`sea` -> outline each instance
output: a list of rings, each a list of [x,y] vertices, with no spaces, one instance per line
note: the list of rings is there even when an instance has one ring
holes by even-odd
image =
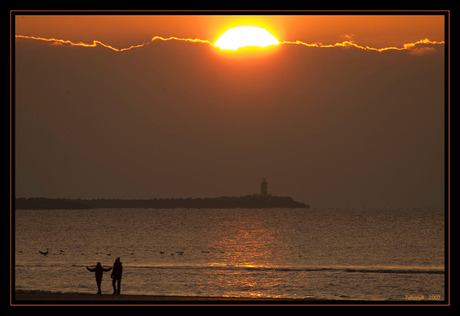
[[[14,257],[13,284],[16,291],[26,291],[68,293],[97,293],[94,274],[86,269],[100,262],[105,267],[111,267],[118,256],[124,266],[120,294],[192,296],[250,298],[266,298],[356,301],[444,301],[446,297],[445,240],[444,209],[430,208],[369,208],[247,209],[113,209],[56,210],[15,210],[14,215]],[[113,294],[110,272],[103,272],[102,294]]]

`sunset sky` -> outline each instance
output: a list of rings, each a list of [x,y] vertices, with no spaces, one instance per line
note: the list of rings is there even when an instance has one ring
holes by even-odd
[[[443,206],[444,196],[445,52],[444,15],[264,15],[31,15],[18,12],[14,17],[14,83],[15,197],[122,198],[209,197],[242,195],[258,193],[261,179],[265,177],[269,183],[269,193],[291,197],[316,207],[377,206]],[[227,29],[238,26],[254,26],[264,28],[280,41],[281,45],[255,50],[248,55],[222,51],[212,45]],[[196,42],[181,40],[151,40],[155,37],[203,40]],[[71,43],[92,44],[94,40],[100,43],[92,47],[76,46]],[[344,42],[354,43],[335,47],[320,47]],[[118,52],[107,47],[121,48],[138,47]],[[425,43],[403,46],[426,39]],[[293,44],[297,41],[317,47]],[[380,52],[373,49],[394,48]]]

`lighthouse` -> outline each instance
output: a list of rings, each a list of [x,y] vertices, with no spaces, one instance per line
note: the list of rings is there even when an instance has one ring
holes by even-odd
[[[268,195],[268,183],[265,178],[263,178],[261,184],[261,195],[264,196]]]

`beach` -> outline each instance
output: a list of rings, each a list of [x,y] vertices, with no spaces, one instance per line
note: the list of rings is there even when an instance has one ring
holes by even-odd
[[[102,294],[102,295],[83,293],[62,293],[35,291],[16,291],[13,305],[30,304],[77,304],[85,303],[94,304],[131,304],[159,304],[163,303],[168,304],[173,304],[177,303],[181,304],[185,303],[197,304],[195,303],[214,304],[227,304],[240,303],[244,304],[251,303],[257,304],[262,303],[272,303],[277,304],[311,302],[313,301],[307,298],[303,299],[269,298],[252,298],[230,297],[193,296],[177,296],[145,295],[120,295]]]

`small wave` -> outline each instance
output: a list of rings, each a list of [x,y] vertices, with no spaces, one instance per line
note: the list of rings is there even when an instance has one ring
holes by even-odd
[[[43,295],[62,294],[86,294],[86,292],[70,291],[52,291],[46,290],[26,289],[16,289],[15,292],[15,294],[39,294]],[[87,292],[90,293],[92,292]]]
[[[252,270],[250,269],[261,270],[269,270],[291,272],[289,271],[324,272],[335,272],[358,273],[405,273],[428,274],[443,274],[444,270],[441,268],[435,268],[413,267],[343,267],[325,266],[323,267],[276,267],[272,268],[268,267],[246,267],[245,269]]]
[[[180,269],[184,270],[188,269],[193,270],[209,270],[258,271],[292,272],[333,272],[356,273],[389,273],[412,274],[444,274],[444,269],[441,267],[422,267],[400,266],[318,266],[296,267],[275,267],[267,266],[237,265],[214,264],[212,265],[133,265],[129,267],[144,269]]]
[[[373,273],[396,273],[417,274],[444,274],[444,268],[428,267],[369,267],[357,268],[349,267],[344,269],[345,272],[350,272]]]
[[[168,264],[162,265],[140,264],[125,264],[125,267],[136,269],[164,269],[187,270],[220,270],[243,271],[254,271],[297,272],[331,272],[354,273],[389,273],[412,274],[444,274],[444,267],[422,266],[274,266],[252,265],[229,265],[221,263],[215,263],[213,264],[186,264],[178,265]],[[32,265],[26,264],[16,264],[16,268],[56,268],[60,267],[81,268],[85,268],[87,265],[79,264],[53,263],[49,264],[36,264]]]

